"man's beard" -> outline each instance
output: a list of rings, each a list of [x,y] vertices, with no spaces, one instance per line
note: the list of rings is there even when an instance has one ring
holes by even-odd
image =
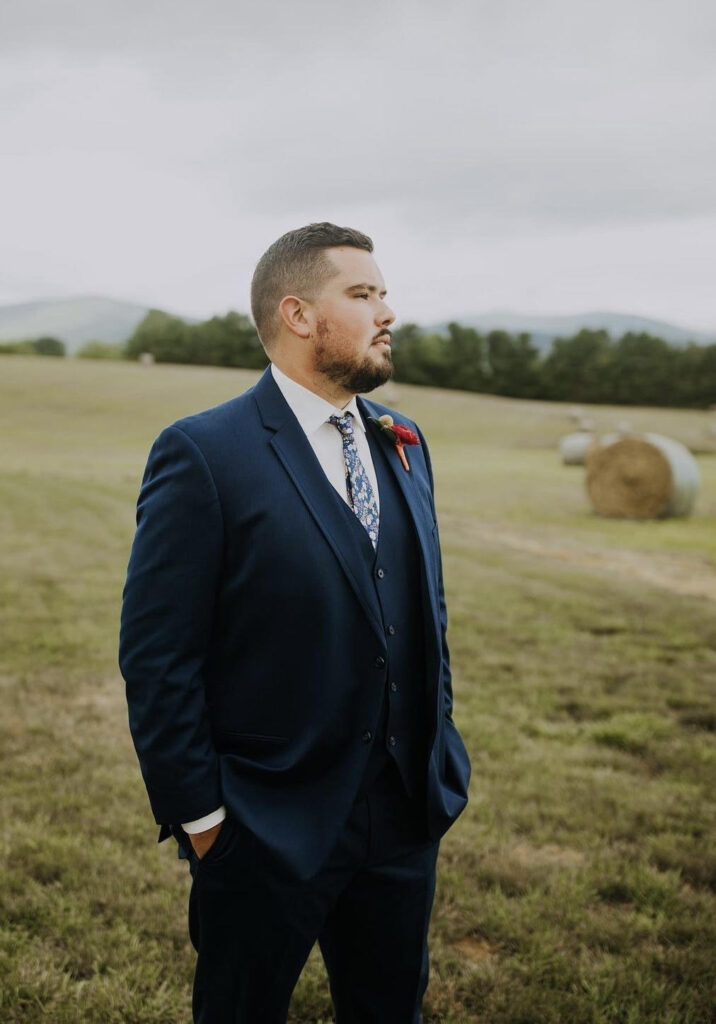
[[[314,352],[315,358],[314,366],[316,370],[346,391],[356,394],[369,392],[388,381],[393,373],[392,357],[389,348],[384,351],[382,360],[378,361],[367,355],[360,361],[329,352],[325,343],[330,333],[325,320],[319,320],[317,326],[317,339]]]

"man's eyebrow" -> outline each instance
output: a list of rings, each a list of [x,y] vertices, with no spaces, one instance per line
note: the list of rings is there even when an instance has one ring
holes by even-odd
[[[347,287],[345,291],[364,290],[373,293],[380,291],[377,286],[366,283],[359,283]],[[384,296],[388,293],[386,289],[382,289],[379,293],[380,295]]]

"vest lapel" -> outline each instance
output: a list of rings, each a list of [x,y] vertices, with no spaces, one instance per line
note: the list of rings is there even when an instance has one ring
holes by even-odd
[[[371,442],[380,445],[388,463],[405,498],[407,506],[414,522],[423,563],[422,570],[423,578],[427,583],[431,607],[435,622],[439,622],[438,594],[432,582],[432,575],[428,570],[432,557],[432,546],[436,543],[433,535],[434,521],[427,499],[421,492],[415,471],[406,472],[402,465],[392,442],[385,434],[368,423],[368,416],[376,418],[381,414],[379,410],[373,408],[371,403],[359,397],[358,404],[365,421]],[[408,449],[408,459],[410,459],[410,449]],[[425,486],[429,487],[429,481]]]

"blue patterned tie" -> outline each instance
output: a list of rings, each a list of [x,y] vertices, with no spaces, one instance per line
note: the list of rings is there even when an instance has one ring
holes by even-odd
[[[340,431],[342,438],[346,480],[347,495],[354,511],[359,520],[368,533],[374,548],[378,545],[379,515],[374,492],[358,453],[355,439],[351,412],[340,417],[335,415],[329,416],[329,421]]]

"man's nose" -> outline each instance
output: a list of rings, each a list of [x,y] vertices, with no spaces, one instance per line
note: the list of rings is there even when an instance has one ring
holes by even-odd
[[[388,326],[395,321],[395,315],[390,307],[384,302],[382,302],[381,308],[377,311],[375,320],[378,326]]]

